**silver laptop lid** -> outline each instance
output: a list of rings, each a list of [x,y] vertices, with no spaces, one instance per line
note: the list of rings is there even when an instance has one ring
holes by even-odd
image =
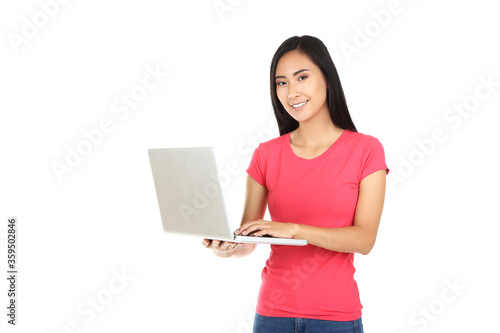
[[[228,222],[212,147],[198,147],[194,148],[183,148],[149,149],[148,152],[164,231],[169,232],[193,235],[212,239],[233,240],[233,235]]]

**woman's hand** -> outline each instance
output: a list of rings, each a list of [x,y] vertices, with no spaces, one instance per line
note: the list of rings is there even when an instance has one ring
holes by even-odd
[[[286,223],[270,221],[259,219],[259,220],[247,222],[234,232],[235,235],[239,235],[244,236],[251,234],[254,236],[261,236],[268,235],[273,237],[286,238],[293,238],[297,231],[298,225],[294,223]]]
[[[242,243],[237,243],[226,241],[203,239],[202,244],[207,248],[209,248],[213,250],[214,254],[215,254],[220,257],[231,257],[239,247],[243,245]]]

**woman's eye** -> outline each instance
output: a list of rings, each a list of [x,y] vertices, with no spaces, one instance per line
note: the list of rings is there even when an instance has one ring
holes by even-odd
[[[298,78],[300,79],[298,80],[302,80],[308,77],[306,76],[302,76]]]
[[[277,82],[277,86],[281,86],[285,84],[286,84],[286,82],[280,81],[281,82]]]

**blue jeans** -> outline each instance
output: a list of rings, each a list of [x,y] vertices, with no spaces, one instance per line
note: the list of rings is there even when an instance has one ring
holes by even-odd
[[[352,321],[335,321],[300,318],[270,317],[262,316],[256,313],[254,322],[253,333],[363,333],[362,318]]]

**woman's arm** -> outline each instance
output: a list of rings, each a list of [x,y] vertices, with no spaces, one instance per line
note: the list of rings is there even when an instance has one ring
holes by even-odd
[[[358,200],[355,213],[354,226],[339,228],[322,228],[299,224],[293,238],[307,239],[310,244],[318,246],[338,252],[354,252],[366,255],[371,251],[375,243],[384,203],[386,183],[386,170],[380,170],[364,178],[360,183]]]
[[[249,175],[247,177],[245,203],[244,210],[240,226],[245,224],[246,222],[261,219],[264,217],[267,206],[268,191],[266,187],[262,186]],[[257,245],[258,244],[242,243],[242,245],[238,247],[232,257],[243,257],[253,252]]]
[[[309,244],[321,247],[334,251],[340,252],[368,254],[374,246],[383,208],[386,184],[386,170],[379,170],[364,178],[360,183],[358,200],[355,212],[354,222],[353,226],[338,228],[330,228],[316,227],[302,224],[274,222],[261,220],[249,222],[239,228],[236,234],[243,234],[243,235],[257,231],[254,235],[258,236],[269,235],[276,237],[284,237],[302,239],[307,239]]]
[[[250,176],[248,174],[247,178],[245,204],[242,218],[240,226],[249,221],[263,218],[266,210],[267,204],[268,191],[267,188],[261,185]],[[242,243],[237,244],[233,242],[225,241],[203,239],[203,245],[208,248],[211,248],[217,256],[224,257],[243,257],[248,255],[253,252],[257,245],[258,244]]]

